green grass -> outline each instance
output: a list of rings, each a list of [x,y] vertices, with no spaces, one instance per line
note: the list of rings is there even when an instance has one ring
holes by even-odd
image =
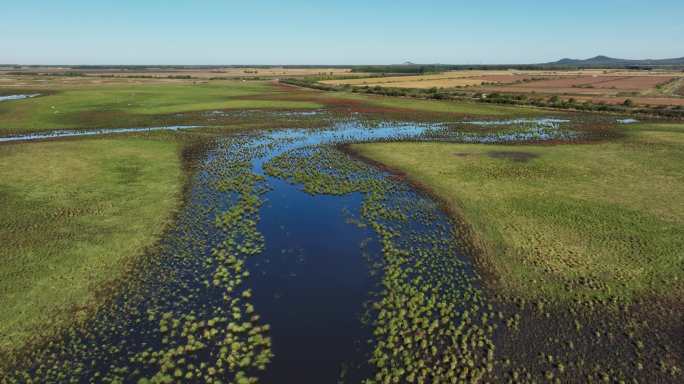
[[[612,296],[628,300],[639,296],[679,294],[684,279],[684,125],[634,125],[626,130],[626,137],[615,142],[569,145],[476,145],[445,143],[382,143],[357,145],[353,148],[364,156],[398,169],[442,198],[453,211],[470,225],[483,256],[483,264],[493,272],[502,291],[533,298],[575,299],[582,298],[604,299]],[[523,152],[529,154],[527,161],[514,160],[508,155]]]
[[[95,87],[91,85],[75,85],[46,90],[53,93],[46,96],[16,101],[0,102],[0,134],[58,129],[65,129],[151,126],[165,123],[171,114],[220,109],[252,109],[265,108],[282,109],[317,108],[321,106],[315,102],[278,99],[283,93],[265,82],[218,81],[198,84],[186,83],[108,84]],[[268,100],[262,99],[263,94],[271,96]]]
[[[541,110],[531,108],[499,105],[473,102],[455,101],[426,100],[414,98],[404,97],[365,95],[354,93],[339,93],[340,96],[347,99],[367,101],[372,106],[391,108],[398,108],[423,112],[441,113],[462,115],[469,116],[488,116],[492,117],[501,116],[530,116],[543,114]]]
[[[174,142],[148,139],[96,139],[90,140],[47,142],[0,146],[0,201],[0,309],[0,351],[18,349],[31,338],[35,330],[48,331],[74,319],[70,309],[86,307],[94,302],[96,290],[123,276],[128,262],[154,244],[179,201],[183,179],[178,144]]]
[[[192,114],[200,111],[242,109],[310,109],[321,108],[332,99],[345,101],[355,105],[361,102],[368,108],[388,108],[407,113],[409,118],[414,114],[417,118],[422,114],[449,114],[461,116],[484,116],[535,115],[540,113],[536,109],[467,102],[426,100],[411,98],[387,97],[349,93],[319,93],[306,90],[289,91],[274,87],[271,83],[262,81],[214,81],[195,84],[191,82],[162,83],[151,81],[134,84],[116,82],[96,85],[85,83],[47,83],[44,90],[36,88],[36,82],[31,89],[17,88],[17,92],[26,93],[41,92],[44,96],[21,100],[0,102],[0,135],[63,129],[114,128],[188,124],[212,124],[207,119]],[[4,89],[5,94],[12,91]]]

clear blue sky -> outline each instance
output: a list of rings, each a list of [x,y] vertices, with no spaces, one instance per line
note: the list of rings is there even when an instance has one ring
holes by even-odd
[[[664,58],[684,56],[684,0],[646,0],[492,1],[422,1],[350,0],[337,2],[286,0],[279,1],[221,0],[192,1],[176,0],[112,0],[2,0],[0,7],[0,63],[41,64],[392,64],[408,60],[421,63],[523,63],[552,61],[564,57],[585,58],[599,54],[624,58]]]

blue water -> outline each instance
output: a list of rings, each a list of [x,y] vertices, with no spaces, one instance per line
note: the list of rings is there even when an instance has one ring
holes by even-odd
[[[264,195],[266,202],[261,211],[261,219],[258,227],[266,239],[266,249],[260,257],[250,259],[249,270],[253,272],[249,284],[254,290],[253,302],[267,323],[271,324],[274,357],[267,371],[260,375],[265,382],[280,382],[315,383],[335,382],[344,370],[349,382],[357,382],[370,374],[367,364],[369,348],[367,341],[371,336],[371,330],[361,320],[365,304],[377,282],[370,276],[368,262],[363,253],[377,257],[381,254],[376,234],[369,228],[362,228],[349,222],[350,218],[357,220],[364,195],[359,192],[341,196],[311,195],[303,192],[301,187],[273,177],[266,177],[271,190]],[[295,129],[266,132],[258,139],[257,143],[278,142],[279,146],[252,160],[255,173],[263,174],[263,164],[278,155],[297,148],[355,141],[369,141],[418,137],[435,126],[406,123],[384,124],[371,128],[357,122],[343,122],[330,129],[306,130]]]
[[[368,266],[362,255],[361,245],[366,238],[376,238],[370,229],[358,227],[346,222],[346,211],[356,215],[363,198],[359,193],[342,196],[312,196],[279,180],[268,180],[274,189],[265,196],[269,201],[263,209],[259,229],[267,239],[267,248],[261,257],[251,259],[248,265],[253,274],[249,283],[254,292],[253,301],[266,322],[271,324],[274,357],[268,369],[263,375],[264,382],[277,382],[279,378],[287,377],[289,382],[310,383],[334,382],[340,374],[341,364],[362,365],[366,362],[364,343],[371,333],[360,321],[364,302],[375,285],[369,275]],[[379,254],[376,243],[374,249],[368,251]]]

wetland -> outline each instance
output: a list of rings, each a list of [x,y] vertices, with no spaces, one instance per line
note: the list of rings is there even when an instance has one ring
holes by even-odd
[[[605,116],[522,110],[518,118],[509,106],[490,116],[489,110],[459,115],[431,106],[427,115],[397,107],[403,100],[369,98],[361,108],[357,95],[345,102],[302,90],[266,91],[267,84],[256,83],[229,89],[203,85],[191,92],[202,94],[201,105],[191,104],[176,92],[187,85],[170,87],[177,109],[146,94],[127,98],[153,101],[154,113],[173,113],[160,119],[134,112],[118,122],[143,122],[142,128],[84,126],[42,115],[50,124],[26,123],[28,135],[1,136],[4,166],[13,166],[11,157],[32,147],[92,143],[92,162],[114,142],[125,150],[127,142],[166,148],[165,164],[177,146],[201,142],[186,153],[186,177],[172,176],[186,185],[182,194],[178,185],[151,197],[177,195],[177,212],[152,225],[157,232],[150,248],[135,257],[97,303],[42,336],[24,339],[41,324],[2,328],[0,382],[173,382],[424,383],[447,382],[678,382],[684,354],[681,302],[668,292],[681,292],[681,211],[621,195],[612,181],[631,169],[635,180],[647,173],[672,189],[652,192],[662,201],[677,201],[672,191],[683,179],[670,160],[681,161],[681,124],[641,125]],[[156,164],[156,158],[144,158],[135,167],[118,158],[115,168],[128,186],[143,186],[152,169],[141,171],[144,163]],[[591,177],[609,181],[598,193],[610,193],[625,206],[585,200]],[[4,257],[30,260],[23,239]],[[49,103],[52,96],[74,101],[77,91],[17,102]],[[587,235],[587,252],[577,234],[584,224],[601,230]],[[565,177],[565,195],[541,183]],[[20,196],[21,188],[6,181],[0,196]],[[31,224],[11,222],[15,229],[2,235],[9,240]],[[117,191],[120,199],[146,192],[132,189]],[[2,295],[32,303],[17,290]],[[180,121],[188,125],[154,126],[157,121]],[[550,223],[538,221],[534,214],[551,217]],[[551,190],[563,199],[543,199]],[[636,185],[632,194],[643,192],[647,185]],[[163,93],[163,87],[154,85],[150,93]],[[211,94],[234,99],[211,100]],[[113,92],[120,97],[125,91],[119,86]],[[26,313],[20,302],[15,311]],[[646,256],[650,264],[635,261]]]

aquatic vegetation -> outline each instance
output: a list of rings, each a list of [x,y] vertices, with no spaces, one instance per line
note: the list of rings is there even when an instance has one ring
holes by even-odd
[[[530,118],[528,119],[492,120],[472,121],[467,121],[450,124],[445,124],[443,128],[435,131],[426,137],[432,140],[471,143],[491,143],[539,142],[552,140],[571,141],[583,136],[578,132],[565,127],[572,120],[553,118]],[[474,128],[487,128],[481,131]]]
[[[264,249],[264,239],[256,228],[261,201],[259,195],[263,190],[258,184],[264,179],[253,174],[245,161],[230,162],[215,170],[218,181],[215,185],[218,192],[235,194],[237,198],[233,205],[226,210],[216,214],[214,222],[222,237],[222,241],[211,249],[210,258],[206,260],[207,269],[213,271],[211,278],[204,283],[209,290],[223,290],[223,317],[215,316],[202,321],[193,314],[184,314],[179,321],[169,314],[168,319],[177,323],[173,327],[169,327],[163,316],[160,322],[160,329],[164,338],[172,340],[180,334],[182,343],[173,343],[157,353],[150,351],[149,355],[159,361],[160,370],[151,378],[152,383],[160,381],[174,368],[174,380],[200,378],[207,382],[221,382],[227,377],[236,382],[249,382],[255,380],[253,370],[265,370],[271,358],[271,341],[268,335],[269,326],[260,322],[253,305],[249,303],[252,291],[243,288],[243,280],[249,277],[249,271],[244,269],[245,259],[258,254]],[[206,361],[207,348],[211,357],[211,361]]]
[[[26,357],[26,369],[15,371],[13,380],[47,382],[79,381],[85,378],[99,378],[104,381],[129,381],[146,380],[156,383],[200,380],[204,382],[253,382],[257,371],[265,369],[272,356],[268,325],[262,323],[255,307],[250,302],[251,292],[244,284],[250,273],[244,268],[245,260],[260,253],[264,246],[264,239],[256,228],[261,200],[259,196],[266,190],[261,177],[252,173],[248,160],[259,150],[247,150],[240,139],[226,139],[217,146],[194,179],[196,183],[188,198],[188,207],[178,221],[178,227],[170,232],[162,242],[160,255],[142,260],[138,272],[122,287],[120,296],[107,308],[103,308],[91,322],[68,329],[63,336]]]
[[[480,125],[463,125],[345,120],[332,121],[329,128],[248,132],[215,138],[199,164],[176,226],[163,238],[160,251],[143,259],[112,301],[95,316],[28,354],[7,382],[224,382],[251,383],[289,376],[281,361],[293,364],[295,370],[315,370],[306,359],[278,360],[283,351],[292,353],[300,343],[311,349],[305,357],[331,355],[338,344],[308,343],[303,338],[314,338],[326,317],[317,313],[338,306],[344,294],[357,299],[360,316],[350,310],[347,326],[360,318],[368,329],[350,335],[364,338],[354,351],[363,362],[343,361],[322,373],[333,380],[373,383],[630,381],[675,381],[682,378],[677,346],[667,342],[667,334],[648,331],[653,324],[633,315],[633,310],[611,296],[577,300],[571,306],[541,297],[529,297],[508,292],[492,296],[491,281],[480,277],[476,270],[490,272],[470,257],[476,249],[468,240],[472,229],[449,217],[438,202],[400,179],[350,155],[335,144],[375,141],[429,140],[458,131],[483,137],[507,135],[523,126],[535,126],[532,120]],[[374,285],[369,295],[347,292],[344,283],[322,293],[296,279],[312,257],[324,259],[326,250],[350,241],[333,227],[308,228],[313,241],[300,243],[291,238],[283,216],[317,227],[326,224],[311,220],[326,216],[358,230],[359,259],[368,263],[369,281]],[[533,149],[463,146],[445,164],[473,159],[506,164],[503,169],[483,175],[471,167],[478,183],[516,179],[538,182],[556,175],[538,164],[546,156]],[[310,334],[288,335],[290,307],[269,305],[284,300],[306,309],[290,320]],[[307,211],[329,206],[332,199],[339,202],[340,215],[314,215]],[[605,288],[591,278],[582,281],[590,292]],[[233,112],[211,112],[205,117],[230,118]],[[305,290],[270,289],[278,284],[309,288]],[[340,263],[308,272],[314,274],[328,272]],[[548,130],[567,122],[549,120]],[[345,275],[332,273],[321,278],[334,280]],[[335,234],[329,239],[319,235],[332,228]],[[299,244],[325,243],[309,250]],[[670,311],[661,318],[678,319]],[[315,295],[321,307],[311,308]],[[346,247],[342,256],[355,256]],[[448,169],[437,177],[449,177]]]
[[[449,222],[438,220],[438,206],[425,206],[425,199],[373,168],[329,147],[306,147],[289,151],[272,160],[263,167],[269,175],[285,178],[293,183],[302,184],[304,191],[313,194],[344,194],[363,191],[365,198],[362,207],[362,218],[379,235],[382,248],[381,279],[378,297],[372,304],[373,350],[369,360],[375,371],[365,382],[429,382],[463,380],[476,381],[494,373],[494,346],[491,340],[494,329],[480,292],[476,287],[476,277],[464,259],[453,256],[458,253]]]
[[[385,143],[356,145],[352,148],[373,159],[389,165],[439,196],[452,211],[472,226],[469,235],[479,251],[480,270],[491,274],[487,280],[489,292],[499,293],[487,301],[497,309],[498,326],[493,335],[497,377],[516,381],[649,382],[676,382],[680,380],[681,350],[681,301],[676,297],[681,291],[681,267],[674,266],[681,261],[681,213],[673,191],[681,171],[673,165],[681,163],[681,126],[671,125],[644,125],[627,129],[622,140],[588,145],[549,146],[501,146],[434,143]],[[671,361],[677,368],[673,369],[660,361]],[[642,196],[650,196],[647,204]]]

